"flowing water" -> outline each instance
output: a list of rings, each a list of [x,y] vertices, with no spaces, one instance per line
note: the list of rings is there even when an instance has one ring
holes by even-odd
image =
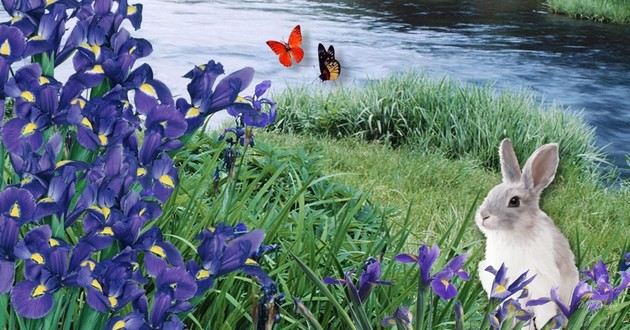
[[[341,81],[333,84],[349,85],[411,69],[421,70],[437,77],[447,76],[468,83],[493,84],[500,90],[530,89],[543,101],[567,106],[572,111],[583,111],[587,121],[596,128],[598,142],[616,165],[627,168],[624,157],[630,153],[630,26],[601,24],[548,14],[540,0],[487,0],[467,1],[445,0],[403,1],[370,0],[354,1],[224,1],[145,0],[143,29],[137,33],[153,42],[154,52],[148,59],[155,69],[157,77],[170,85],[175,94],[184,94],[186,81],[181,76],[194,65],[214,59],[222,62],[227,72],[249,65],[257,70],[255,81],[271,78],[275,92],[288,85],[323,86],[317,79],[317,43],[334,44],[343,69]],[[264,42],[269,39],[285,40],[295,24],[301,24],[304,37],[305,59],[301,64],[290,69],[283,68]],[[630,176],[630,170],[625,169],[624,176]]]

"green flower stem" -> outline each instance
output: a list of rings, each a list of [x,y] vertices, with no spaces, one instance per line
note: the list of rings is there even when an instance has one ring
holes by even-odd
[[[418,293],[416,305],[416,315],[415,330],[422,330],[424,327],[425,310],[426,288],[422,282],[422,278],[420,274],[418,276],[419,280],[418,281]]]

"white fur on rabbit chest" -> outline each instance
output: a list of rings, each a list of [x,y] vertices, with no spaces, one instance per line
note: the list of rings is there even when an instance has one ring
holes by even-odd
[[[519,233],[500,231],[486,231],[486,259],[480,262],[479,267],[480,280],[485,291],[489,294],[495,277],[484,269],[488,266],[493,266],[497,271],[503,262],[507,268],[507,284],[509,285],[525,271],[529,271],[528,276],[536,275],[535,279],[527,286],[530,295],[521,301],[524,307],[525,302],[530,299],[535,299],[543,297],[549,297],[552,287],[561,287],[560,293],[563,299],[567,301],[566,289],[562,288],[563,284],[562,278],[559,268],[555,263],[553,233],[546,230],[536,230],[535,232]],[[556,307],[550,303],[533,309],[537,320],[537,325],[543,324],[556,314]]]

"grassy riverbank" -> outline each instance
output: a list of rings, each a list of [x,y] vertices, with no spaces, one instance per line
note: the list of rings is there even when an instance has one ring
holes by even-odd
[[[494,170],[498,169],[497,145],[502,138],[511,137],[517,154],[522,161],[539,145],[552,141],[559,143],[563,164],[572,164],[588,173],[601,156],[593,143],[593,130],[579,117],[555,107],[543,107],[531,95],[506,93],[499,94],[491,87],[464,86],[447,80],[436,81],[419,74],[410,73],[373,82],[362,88],[340,88],[332,92],[312,91],[305,88],[289,89],[277,97],[279,102],[279,131],[291,133],[302,133],[332,137],[354,137],[366,141],[382,141],[393,146],[410,145],[415,150],[424,150],[441,154],[450,159],[477,159],[485,168]]]
[[[553,13],[564,14],[577,18],[589,19],[594,21],[626,24],[630,23],[630,1],[626,0],[547,0],[546,3]]]

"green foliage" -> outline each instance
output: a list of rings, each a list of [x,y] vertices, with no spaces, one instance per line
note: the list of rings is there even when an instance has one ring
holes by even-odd
[[[613,23],[626,24],[630,23],[630,1],[626,0],[547,0],[546,4],[553,13],[565,14],[577,18],[589,19],[600,22],[609,22]]]
[[[373,327],[400,305],[413,305],[416,299],[417,269],[396,264],[391,259],[399,252],[415,252],[420,242],[441,244],[445,257],[466,250],[472,255],[465,268],[471,271],[472,280],[458,284],[465,313],[465,329],[478,328],[483,318],[487,301],[477,278],[476,265],[482,253],[481,238],[471,221],[472,212],[487,189],[498,180],[498,175],[482,168],[478,162],[467,160],[452,161],[440,155],[414,152],[406,148],[394,149],[385,145],[371,145],[352,140],[336,140],[313,137],[266,133],[257,135],[258,145],[246,151],[235,178],[222,178],[215,190],[212,175],[223,146],[213,137],[196,135],[176,157],[179,164],[181,182],[177,192],[168,204],[158,224],[166,232],[176,236],[174,242],[187,258],[193,254],[190,244],[199,230],[222,220],[232,224],[241,221],[267,231],[266,243],[280,243],[281,249],[264,260],[263,265],[277,281],[287,300],[282,305],[282,329],[309,329],[308,321],[292,309],[293,297],[300,298],[324,327],[332,329],[349,329],[353,311],[341,288],[324,287],[312,281],[327,276],[340,277],[342,271],[358,268],[370,256],[383,257],[383,279],[394,281],[395,286],[378,286],[362,309]],[[188,318],[187,324],[195,330],[211,323],[216,329],[251,328],[253,310],[260,294],[251,280],[236,274],[220,281]],[[601,253],[607,261],[617,260],[623,244],[624,227],[627,228],[628,196],[620,192],[603,192],[593,201],[583,196],[579,200],[586,208],[605,209],[607,214],[586,214],[574,221],[560,221],[568,235],[573,236],[572,226],[581,226],[590,216],[596,220],[619,213],[618,223],[610,222],[601,226],[593,225],[594,231],[579,231],[587,265]],[[436,329],[453,328],[453,302],[443,302],[433,296],[427,300],[426,324]],[[553,206],[552,217],[575,208],[569,206],[584,188],[566,195],[562,191],[577,181],[578,175],[559,178],[560,182],[547,197],[545,208],[560,202],[565,206]],[[617,235],[600,248],[600,235]],[[627,305],[615,305],[615,309],[628,311]],[[584,183],[594,193],[600,188]],[[616,320],[603,318],[604,325]],[[560,195],[556,203],[551,196]]]
[[[442,154],[451,159],[471,158],[481,161],[483,166],[495,170],[498,166],[497,147],[501,139],[508,137],[512,139],[517,154],[522,161],[539,145],[552,141],[560,143],[560,153],[564,164],[574,164],[588,173],[603,156],[593,145],[593,132],[580,117],[555,107],[544,107],[529,94],[498,93],[491,87],[463,86],[447,80],[436,82],[418,73],[406,73],[390,78],[371,82],[362,88],[342,88],[329,92],[313,92],[305,88],[289,89],[276,97],[279,104],[279,130],[283,132],[315,134],[333,137],[356,137],[365,141],[385,141],[394,146],[410,145],[419,150],[428,150]]]

